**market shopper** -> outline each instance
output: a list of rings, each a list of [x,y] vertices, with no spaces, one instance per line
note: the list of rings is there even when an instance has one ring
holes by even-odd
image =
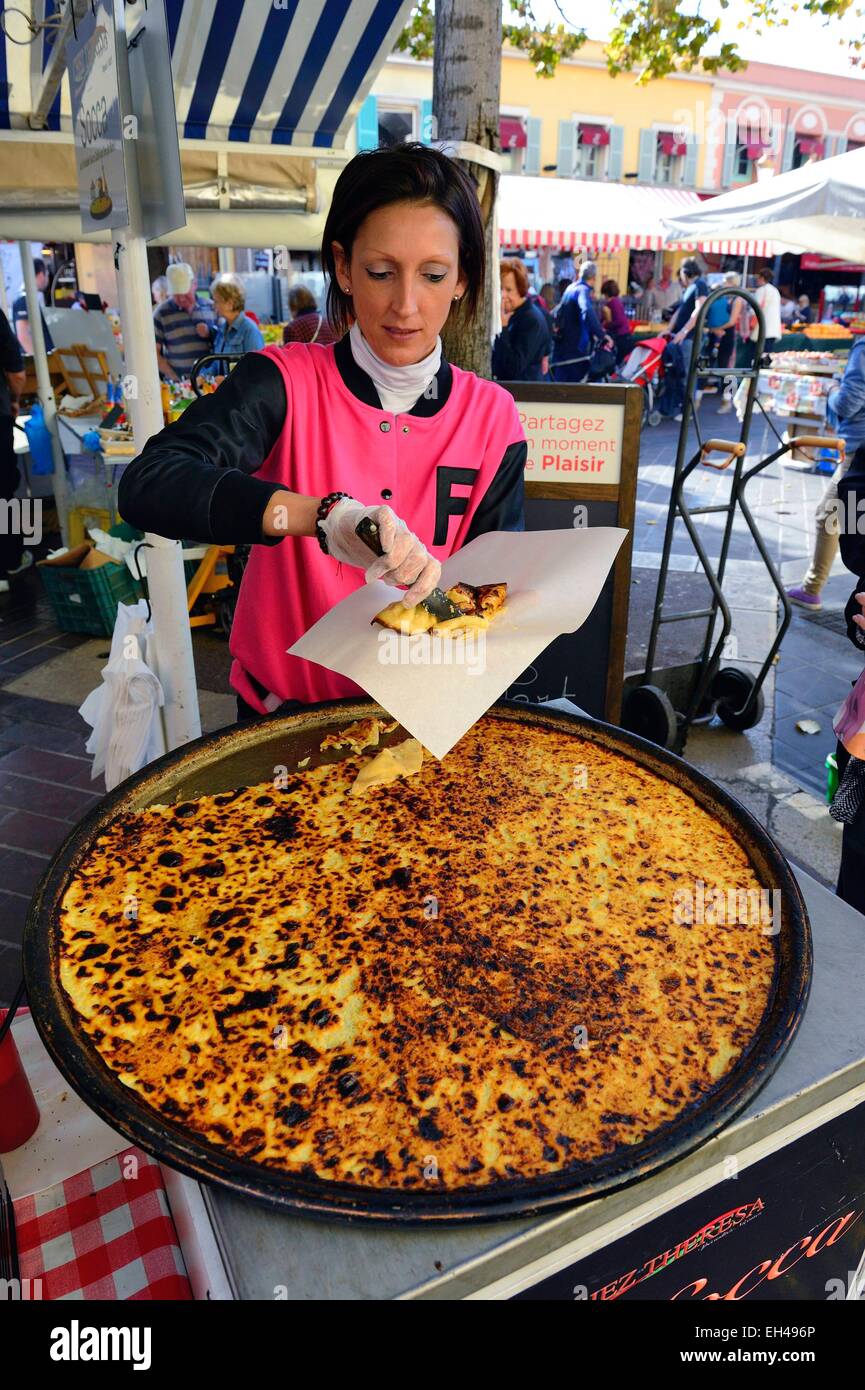
[[[165,273],[170,297],[154,308],[153,314],[158,366],[161,375],[171,381],[189,376],[195,363],[207,350],[212,340],[215,324],[213,308],[199,297],[195,288],[195,276],[191,266],[183,262],[168,265]]]
[[[22,286],[22,291],[14,300],[12,306],[12,319],[15,332],[23,352],[29,356],[33,356],[33,342],[26,294]],[[36,287],[40,301],[40,310],[46,352],[51,352],[54,348],[53,340],[45,318],[44,307],[44,297],[49,285],[49,278],[45,262],[40,258],[34,258],[33,265]]]
[[[597,313],[594,300],[594,287],[596,279],[596,265],[588,260],[581,265],[576,282],[569,284],[563,293],[555,315],[552,367],[555,381],[578,383],[588,376],[593,349],[608,339]]]
[[[529,278],[524,264],[519,259],[505,259],[500,264],[500,279],[502,295],[501,311],[502,329],[495,339],[492,354],[492,374],[495,379],[506,381],[541,381],[547,376],[552,345],[552,336],[546,315],[529,297]]]
[[[779,346],[783,331],[781,317],[781,303],[780,294],[774,284],[772,272],[769,268],[763,267],[757,271],[758,284],[754,292],[754,297],[763,314],[765,334],[763,346],[764,354],[772,353]],[[752,315],[753,321],[746,346],[746,366],[753,366],[756,354],[757,339],[759,330],[756,315]]]
[[[124,472],[119,489],[120,513],[133,524],[169,537],[252,545],[232,626],[233,681],[240,718],[271,712],[285,702],[304,702],[358,694],[353,681],[288,654],[287,649],[328,610],[368,579],[406,587],[402,602],[412,607],[438,584],[442,560],[486,530],[522,530],[526,444],[515,401],[503,388],[446,362],[439,332],[451,314],[476,315],[485,277],[483,222],[474,184],[461,166],[433,147],[404,143],[355,155],[338,177],[324,231],[321,259],[328,275],[328,317],[342,339],[328,348],[300,343],[266,348],[245,358],[215,392],[192,403],[176,422],[154,437]],[[354,529],[364,516],[378,523],[385,554],[374,559]]]
[[[14,449],[14,421],[18,413],[18,401],[25,382],[24,364],[21,347],[4,314],[0,310],[0,501],[7,504],[15,495],[21,478]],[[27,566],[22,563],[23,544],[21,533],[15,531],[9,523],[10,509],[4,507],[4,525],[0,526],[0,594],[9,592],[10,578]],[[28,564],[33,560],[28,550]]]
[[[289,310],[292,315],[292,321],[283,329],[283,342],[310,342],[325,346],[336,341],[337,337],[326,317],[319,309],[312,292],[305,285],[297,285],[290,289],[288,297]]]
[[[841,383],[831,391],[827,399],[827,425],[830,432],[839,435],[845,442],[845,458],[840,461],[828,482],[818,504],[815,516],[815,541],[810,565],[801,584],[787,590],[788,596],[796,605],[815,611],[822,607],[821,593],[827,581],[838,550],[839,538],[836,520],[840,483],[852,465],[853,456],[865,443],[865,338],[858,338],[851,349]]]
[[[215,311],[220,321],[216,331],[212,351],[236,354],[259,350],[264,347],[264,337],[259,327],[245,312],[245,289],[239,277],[231,274],[221,274],[211,283],[211,296]],[[202,370],[202,375],[211,377],[224,376],[230,368],[230,363],[217,361],[207,364]]]
[[[696,321],[700,310],[709,293],[708,284],[701,274],[699,263],[693,258],[687,258],[679,268],[679,278],[683,293],[671,323],[672,341],[682,347],[685,373],[689,371],[691,357],[694,347]]]
[[[617,365],[621,362],[634,343],[631,323],[626,314],[623,302],[620,296],[618,283],[612,279],[608,279],[602,285],[601,292],[606,313],[605,326],[613,340]]]

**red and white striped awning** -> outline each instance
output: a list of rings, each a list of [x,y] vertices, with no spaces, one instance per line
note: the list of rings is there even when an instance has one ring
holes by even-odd
[[[665,244],[665,229],[662,220],[702,204],[698,194],[689,190],[566,178],[502,175],[499,182],[498,217],[500,246],[527,249],[547,247],[563,250],[590,249],[600,252],[611,252],[624,248],[636,250],[661,250]],[[691,243],[688,249],[699,249],[717,254],[765,256],[774,255],[774,243],[765,241],[729,240]]]

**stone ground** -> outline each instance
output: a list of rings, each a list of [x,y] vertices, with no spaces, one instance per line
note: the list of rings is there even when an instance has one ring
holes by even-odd
[[[30,571],[15,582],[11,594],[0,596],[0,1005],[8,1002],[20,977],[22,932],[30,897],[55,850],[105,788],[90,778],[90,762],[84,746],[88,731],[76,709],[98,682],[110,641],[61,633],[56,627],[36,573]],[[861,658],[846,638],[840,615],[854,583],[838,559],[819,616],[797,613],[766,683],[766,711],[759,725],[746,733],[733,733],[716,720],[692,728],[685,757],[729,789],[772,833],[790,859],[833,887],[839,863],[841,831],[826,811],[824,759],[835,743],[831,718],[861,668]],[[678,432],[677,425],[667,421],[643,434],[639,474],[627,670],[640,671],[653,605]],[[787,584],[801,579],[813,539],[813,511],[825,481],[810,471],[774,464],[752,482],[748,496],[765,541]],[[777,597],[743,520],[736,522],[723,589],[733,612],[735,645],[728,662],[757,672],[770,645],[777,620]],[[193,636],[204,729],[214,729],[234,721],[234,699],[229,693],[227,645],[217,634],[201,629]],[[685,531],[675,538],[668,591],[672,610],[703,607],[706,586]],[[693,661],[705,635],[694,622],[667,627],[658,665]],[[738,437],[735,416],[717,416],[717,398],[705,397],[699,412],[703,437]],[[690,495],[704,504],[724,501],[729,486],[725,474],[700,468]],[[717,557],[722,521],[717,514],[699,520],[699,532],[709,554]],[[755,421],[750,446],[755,461],[769,451],[762,424]],[[795,726],[805,716],[821,726],[817,735],[802,734]],[[47,534],[39,555],[57,538]]]

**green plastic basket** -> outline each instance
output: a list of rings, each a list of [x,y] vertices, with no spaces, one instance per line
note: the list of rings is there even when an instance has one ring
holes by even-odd
[[[140,591],[126,565],[110,562],[96,569],[84,570],[77,568],[39,566],[39,571],[58,627],[63,631],[87,633],[96,636],[112,637],[119,603],[132,604],[140,598]]]

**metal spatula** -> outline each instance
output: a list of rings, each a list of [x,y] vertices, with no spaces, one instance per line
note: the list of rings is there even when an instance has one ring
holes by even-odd
[[[462,617],[462,612],[452,600],[439,588],[435,588],[420,604],[439,621]],[[355,529],[357,534],[373,553],[380,556],[383,552],[379,537],[379,527],[370,517],[363,517]]]

